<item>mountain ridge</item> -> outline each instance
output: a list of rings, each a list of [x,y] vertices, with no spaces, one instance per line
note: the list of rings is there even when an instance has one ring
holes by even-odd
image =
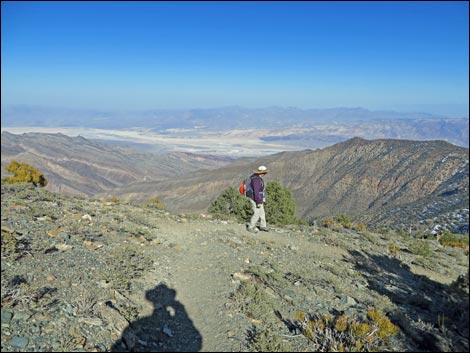
[[[151,179],[155,180],[168,178],[190,172],[203,167],[210,168],[224,165],[233,159],[227,157],[207,156],[181,152],[177,152],[160,155],[145,153],[133,148],[97,143],[80,136],[72,137],[62,134],[29,133],[18,135],[2,132],[1,146],[2,164],[2,177],[5,172],[3,167],[11,161],[16,159],[34,166],[41,171],[49,182],[47,188],[52,191],[57,191],[76,195],[93,196],[99,193],[133,181]]]
[[[277,181],[291,190],[297,205],[297,213],[299,217],[317,219],[331,215],[345,213],[355,217],[365,212],[376,214],[382,212],[384,208],[395,208],[401,205],[416,202],[439,189],[444,198],[454,202],[455,209],[464,209],[468,202],[468,149],[455,146],[443,141],[367,140],[360,138],[355,138],[317,151],[307,150],[300,152],[285,152],[260,158],[253,162],[237,162],[209,172],[199,171],[184,178],[150,183],[135,183],[111,191],[115,196],[127,199],[143,200],[143,190],[152,190],[149,194],[158,196],[173,212],[203,212],[223,190],[229,187],[238,187],[238,183],[260,165],[267,165],[271,172],[266,177],[266,181]],[[418,223],[418,219],[408,221]],[[446,182],[452,178],[454,182]]]
[[[106,145],[89,141],[83,137],[71,138],[64,135],[47,135],[35,134],[15,135],[2,132],[2,165],[13,159],[22,159],[40,169],[51,182],[48,186],[51,190],[77,193],[103,199],[115,198],[145,202],[157,197],[171,212],[206,213],[209,206],[228,187],[238,188],[240,182],[260,165],[267,165],[271,172],[266,176],[266,181],[276,181],[291,190],[297,205],[297,216],[309,222],[319,221],[332,215],[346,214],[373,226],[394,226],[403,229],[418,227],[429,232],[439,225],[460,233],[468,232],[468,204],[469,176],[468,149],[450,144],[444,141],[419,141],[386,139],[370,140],[355,138],[322,149],[293,152],[283,152],[259,158],[233,160],[195,154],[175,154],[159,156],[137,152],[126,147]]]

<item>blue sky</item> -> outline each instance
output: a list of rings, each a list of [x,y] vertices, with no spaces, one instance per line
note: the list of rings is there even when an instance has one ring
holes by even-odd
[[[364,107],[372,110],[387,109],[402,111],[419,111],[457,116],[468,116],[469,75],[469,6],[467,1],[397,2],[98,2],[27,2],[1,1],[1,105],[16,104],[103,109],[206,108],[233,105],[258,108],[273,105],[305,108]]]

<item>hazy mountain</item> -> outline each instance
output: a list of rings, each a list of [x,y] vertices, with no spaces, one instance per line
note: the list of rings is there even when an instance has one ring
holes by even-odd
[[[135,149],[124,146],[116,146],[94,142],[81,137],[72,138],[61,134],[50,134],[30,133],[19,135],[2,132],[1,137],[1,153],[2,177],[6,172],[3,167],[13,160],[30,164],[40,170],[49,182],[47,186],[48,190],[71,194],[91,196],[138,180],[159,180],[179,176],[203,168],[210,168],[222,166],[229,162],[230,158],[197,155],[189,153],[172,153],[161,155],[143,153]]]
[[[273,142],[285,145],[303,146],[307,148],[322,148],[357,136],[368,139],[391,138],[421,140],[443,140],[464,147],[469,147],[469,117],[449,117],[433,115],[425,113],[384,111],[372,111],[362,108],[301,109],[293,107],[246,108],[237,106],[207,109],[167,110],[162,109],[131,111],[113,111],[40,107],[21,105],[2,106],[2,127],[48,127],[87,128],[121,130],[140,129],[146,132],[181,136],[183,130],[186,136],[203,132],[237,130],[266,130],[262,138],[265,142]]]
[[[297,215],[305,219],[312,219],[344,213],[356,217],[369,215],[369,223],[373,223],[388,212],[388,217],[382,217],[382,222],[393,219],[399,226],[403,221],[403,227],[418,223],[424,219],[440,216],[449,212],[466,212],[466,219],[460,221],[468,223],[469,160],[467,148],[458,147],[443,141],[367,140],[356,138],[317,151],[287,152],[262,158],[252,162],[238,161],[224,167],[210,171],[200,171],[184,177],[152,182],[138,182],[112,190],[108,196],[112,194],[121,198],[144,200],[158,195],[170,210],[184,212],[205,212],[210,204],[228,187],[238,187],[241,180],[259,165],[267,165],[271,172],[266,176],[266,181],[277,181],[292,190],[297,204]],[[410,208],[417,207],[416,212],[410,212]]]
[[[424,141],[429,140],[443,140],[462,147],[469,147],[469,123],[468,119],[427,118],[417,119],[398,119],[366,121],[345,122],[327,125],[316,126],[302,129],[295,133],[289,133],[280,135],[264,136],[260,139],[267,142],[273,142],[291,145],[302,146],[310,148],[320,148],[330,146],[336,143],[344,141],[354,137],[361,137],[367,139],[398,139]]]
[[[93,128],[122,129],[136,127],[142,127],[160,130],[172,128],[201,128],[217,130],[252,128],[307,126],[318,124],[356,121],[437,118],[446,118],[443,116],[437,116],[425,113],[404,113],[389,111],[372,111],[362,108],[301,109],[293,107],[246,108],[235,106],[207,109],[174,110],[162,109],[131,111],[113,111],[82,109],[52,108],[21,105],[1,106],[2,122],[2,127],[25,126],[59,127],[74,127],[78,126]]]

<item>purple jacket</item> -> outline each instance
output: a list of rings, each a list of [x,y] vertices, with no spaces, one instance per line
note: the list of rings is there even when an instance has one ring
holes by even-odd
[[[257,174],[253,174],[250,178],[251,178],[251,185],[253,190],[253,194],[251,197],[255,202],[257,204],[263,204],[265,201],[264,182],[262,178],[258,175]]]

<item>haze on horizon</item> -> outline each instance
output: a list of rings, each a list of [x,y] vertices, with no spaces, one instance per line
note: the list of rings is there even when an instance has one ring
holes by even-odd
[[[25,2],[1,1],[1,94],[2,106],[17,105],[113,110],[186,109],[237,106],[256,108],[272,106],[293,106],[301,109],[345,107],[361,107],[371,110],[415,111],[452,117],[468,117],[469,101],[469,2],[450,1],[408,2],[129,2]]]

